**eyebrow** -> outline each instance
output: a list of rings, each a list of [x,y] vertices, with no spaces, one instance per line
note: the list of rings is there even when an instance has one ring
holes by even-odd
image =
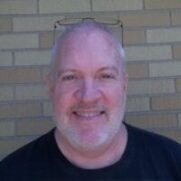
[[[99,72],[108,70],[115,71],[117,74],[119,72],[118,67],[112,66],[107,66],[103,67],[98,70]]]
[[[114,71],[117,73],[119,72],[118,68],[114,66],[106,66],[104,67],[100,67],[102,68],[98,69],[97,73],[98,72],[109,70]],[[62,75],[63,73],[74,72],[76,73],[81,71],[78,70],[73,68],[69,68],[64,70],[59,70],[58,73],[58,75]]]
[[[61,74],[74,72],[76,73],[79,72],[78,70],[74,69],[68,69],[62,70],[60,69],[57,74],[59,75],[57,76],[63,75]]]

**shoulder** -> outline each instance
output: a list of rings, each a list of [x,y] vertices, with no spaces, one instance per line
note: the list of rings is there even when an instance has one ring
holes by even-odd
[[[134,127],[130,125],[126,124],[126,125],[128,132],[128,137],[129,135],[131,139],[132,137],[135,143],[136,142],[137,145],[142,145],[145,149],[150,150],[153,152],[167,153],[168,155],[179,157],[179,158],[181,162],[181,144],[164,136],[155,133],[149,132],[149,131]]]
[[[155,178],[166,178],[169,180],[180,180],[181,176],[181,145],[178,143],[166,137],[138,128],[126,124],[127,129],[128,133],[128,137],[129,153],[134,153],[134,158],[133,156],[134,161],[132,161],[136,163],[136,168],[142,168],[142,172],[143,171],[148,174],[144,175],[146,176],[150,175],[148,176]]]
[[[3,168],[9,168],[12,166],[13,168],[15,164],[16,165],[31,162],[34,160],[38,159],[43,153],[43,150],[46,150],[46,147],[48,147],[48,144],[49,140],[53,135],[54,130],[51,130],[51,131],[43,135],[35,140],[20,148],[14,152],[9,155],[0,162],[0,170]]]

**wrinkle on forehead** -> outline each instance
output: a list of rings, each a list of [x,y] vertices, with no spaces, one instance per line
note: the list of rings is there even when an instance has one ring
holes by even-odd
[[[101,51],[102,53],[105,51],[110,53],[111,54],[115,54],[115,57],[117,60],[116,56],[119,56],[119,54],[117,51],[116,45],[106,33],[102,31],[95,29],[96,30],[91,30],[75,32],[71,32],[67,37],[65,37],[63,41],[60,45],[59,50],[60,50],[58,54],[61,55],[61,54],[65,55],[69,53],[70,51],[74,51],[78,53],[77,54],[81,51],[85,51],[83,50],[88,49],[90,50],[89,53],[92,54],[97,51]]]
[[[70,53],[74,52],[74,56],[77,56],[82,52],[86,50],[90,56],[92,55],[96,55],[100,50],[102,54],[104,54],[108,52],[108,56],[112,57],[113,61],[116,61],[117,64],[120,68],[124,76],[124,57],[120,54],[118,45],[112,36],[107,32],[97,28],[93,27],[89,28],[90,27],[82,27],[80,28],[79,28],[74,31],[69,32],[64,36],[61,38],[57,40],[54,55],[54,75],[55,75],[57,71],[57,67],[59,67],[61,61],[64,56],[68,56]]]

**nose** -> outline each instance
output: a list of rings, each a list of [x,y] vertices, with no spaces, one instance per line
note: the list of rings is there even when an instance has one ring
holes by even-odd
[[[84,103],[86,103],[98,101],[101,95],[100,91],[98,87],[94,81],[93,79],[89,78],[90,79],[85,79],[80,87],[75,93],[76,98],[80,101]]]

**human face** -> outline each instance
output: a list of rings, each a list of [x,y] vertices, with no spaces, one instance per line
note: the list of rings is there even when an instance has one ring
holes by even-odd
[[[86,151],[97,149],[104,145],[109,144],[117,135],[121,128],[123,118],[125,109],[127,81],[121,70],[121,61],[115,50],[115,46],[110,39],[101,33],[95,32],[88,35],[86,34],[76,34],[71,35],[65,40],[57,57],[58,64],[56,70],[56,81],[55,81],[52,95],[55,121],[57,126],[57,133],[66,144],[77,149],[88,150]]]

